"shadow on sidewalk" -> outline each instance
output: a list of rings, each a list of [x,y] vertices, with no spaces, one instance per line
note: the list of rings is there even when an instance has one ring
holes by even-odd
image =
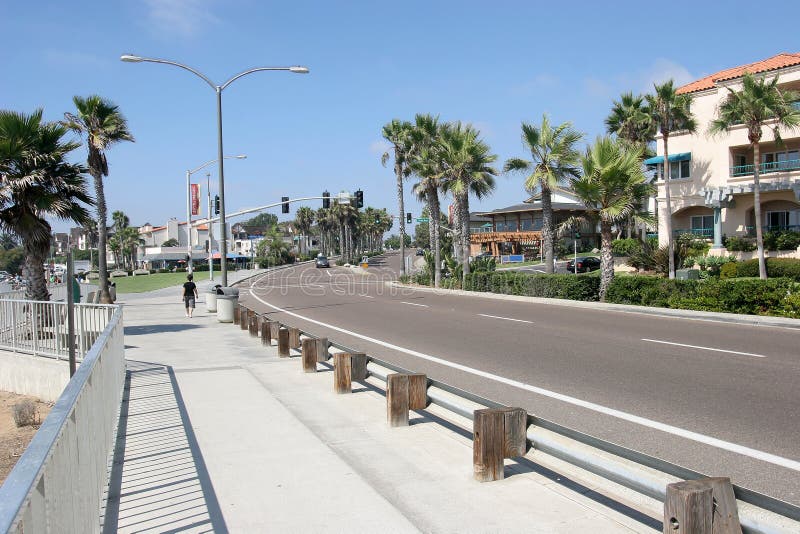
[[[224,533],[228,531],[189,418],[172,368],[164,365],[128,360],[125,387],[103,521],[103,533],[126,532],[175,532],[188,530]]]
[[[195,329],[200,327],[200,325],[194,324],[187,324],[174,323],[170,324],[145,325],[135,326],[126,326],[123,333],[127,336],[142,335],[146,335],[158,333],[169,333]]]

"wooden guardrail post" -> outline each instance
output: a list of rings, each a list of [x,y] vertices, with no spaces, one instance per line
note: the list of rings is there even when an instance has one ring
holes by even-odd
[[[239,322],[241,330],[246,330],[249,325],[249,309],[243,305],[240,305],[240,322]]]
[[[668,484],[664,508],[663,533],[671,534],[741,534],[742,530],[739,521],[735,496],[729,477],[711,477]]]
[[[278,321],[270,321],[270,337],[278,343],[279,339],[279,332],[282,324]]]
[[[387,376],[387,416],[389,425],[393,427],[409,425],[409,411],[423,409],[427,406],[427,377],[423,374],[410,374],[394,373]]]
[[[262,318],[261,329],[261,337],[262,345],[271,346],[272,338],[272,332],[271,323],[273,322],[266,318]]]
[[[520,408],[502,408],[474,410],[473,429],[473,462],[474,478],[481,482],[500,480],[504,479],[504,459],[513,457],[522,456],[526,453],[527,445],[526,439],[527,417],[526,411]]]
[[[240,317],[241,307],[240,305],[237,305],[233,307],[233,323],[234,325],[238,325],[240,321]]]
[[[288,327],[289,337],[289,347],[292,349],[300,349],[300,329],[295,327]]]
[[[317,339],[317,362],[326,362],[330,357],[328,350],[329,345],[327,337],[322,337]]]
[[[311,338],[304,338],[302,341],[302,361],[303,371],[307,373],[313,373],[317,372],[317,350],[318,340]]]
[[[258,337],[259,317],[255,312],[251,312],[249,320],[249,332],[252,337]]]
[[[289,335],[289,331],[287,328],[281,327],[278,332],[278,351],[279,357],[290,357]]]
[[[333,355],[334,361],[334,389],[337,394],[344,394],[352,392],[352,381],[364,381],[367,377],[366,366],[366,353],[336,353]]]

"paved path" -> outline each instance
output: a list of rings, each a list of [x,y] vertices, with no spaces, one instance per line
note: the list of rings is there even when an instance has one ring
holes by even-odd
[[[649,532],[661,523],[602,493],[594,479],[578,480],[559,475],[528,458],[507,464],[507,480],[484,485],[471,478],[471,433],[454,417],[432,411],[413,414],[413,425],[399,430],[386,427],[385,400],[381,390],[371,384],[356,385],[354,395],[338,396],[332,392],[332,373],[321,365],[319,374],[303,374],[298,358],[278,359],[276,347],[266,347],[237,327],[217,322],[215,315],[206,313],[202,294],[194,319],[185,318],[177,287],[146,294],[123,296],[129,380],[123,410],[106,514],[106,532],[486,532]]]

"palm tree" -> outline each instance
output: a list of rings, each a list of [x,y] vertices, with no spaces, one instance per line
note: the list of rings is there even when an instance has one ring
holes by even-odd
[[[442,129],[440,142],[443,171],[443,189],[453,194],[455,205],[455,221],[457,258],[462,262],[462,283],[469,272],[470,243],[469,238],[469,198],[470,192],[480,198],[489,194],[494,190],[497,171],[491,164],[497,160],[497,156],[491,153],[490,147],[479,138],[479,132],[470,125],[463,126],[459,121]]]
[[[308,250],[308,241],[310,232],[314,222],[315,214],[314,210],[306,206],[303,206],[297,209],[295,219],[295,225],[302,236],[303,241],[300,242],[304,245],[299,248],[304,249],[306,253]]]
[[[571,185],[574,192],[582,201],[594,218],[599,220],[601,232],[601,271],[600,300],[604,302],[606,293],[614,275],[612,248],[612,225],[633,216],[645,221],[650,219],[649,214],[637,212],[643,198],[650,196],[654,190],[653,186],[646,181],[640,162],[643,148],[617,139],[605,136],[599,137],[582,158],[583,175],[571,180]],[[574,226],[579,217],[565,222],[563,226]]]
[[[545,113],[540,127],[522,122],[522,143],[531,153],[532,158],[530,161],[518,158],[509,159],[504,166],[504,172],[526,172],[525,189],[532,193],[538,188],[541,192],[543,221],[542,230],[542,244],[544,251],[546,273],[554,273],[554,224],[552,206],[552,190],[569,179],[578,176],[577,166],[580,159],[580,154],[575,146],[584,136],[573,128],[571,122],[565,122],[553,128]]]
[[[675,131],[685,131],[691,133],[696,131],[696,122],[691,112],[691,97],[686,94],[677,94],[672,78],[661,85],[654,85],[654,94],[647,95],[648,108],[652,121],[657,127],[662,136],[664,151],[664,172],[665,204],[666,212],[665,225],[669,262],[669,278],[675,278],[674,244],[673,242],[672,227],[671,188],[670,182],[671,168],[669,158],[668,140],[671,133]]]
[[[101,303],[111,303],[112,301],[108,288],[106,245],[108,234],[106,223],[106,203],[104,194],[103,177],[110,173],[104,151],[115,143],[134,140],[128,128],[127,121],[115,104],[97,95],[92,95],[86,98],[78,96],[72,97],[78,114],[65,113],[65,125],[72,130],[86,137],[88,150],[88,162],[89,172],[94,179],[97,213],[98,241],[99,289]]]
[[[400,246],[401,268],[401,276],[405,275],[405,245],[403,237],[405,233],[404,180],[410,173],[410,169],[408,160],[412,146],[411,133],[413,126],[410,122],[394,119],[382,127],[382,137],[392,145],[394,164],[394,170],[397,182],[398,212],[399,213],[401,242]],[[384,167],[390,157],[388,150],[382,155],[381,162]]]
[[[130,223],[129,218],[125,213],[119,210],[112,212],[112,227],[115,234],[120,234],[124,229],[128,228]],[[124,263],[124,248],[123,239],[118,239],[114,241],[116,248],[109,243],[109,248],[114,251],[116,258],[117,268],[120,268],[120,263]]]
[[[777,86],[778,80],[777,76],[768,81],[762,78],[758,80],[750,73],[744,75],[742,90],[737,92],[730,88],[727,97],[720,105],[717,111],[717,118],[712,121],[709,128],[710,134],[719,134],[729,130],[732,126],[743,124],[747,127],[748,139],[753,150],[754,213],[759,264],[759,274],[761,279],[767,278],[763,241],[760,196],[760,142],[762,138],[764,124],[769,121],[775,141],[779,145],[783,144],[779,128],[796,128],[800,123],[800,112],[791,104],[800,99],[800,93],[789,90],[782,90]]]
[[[654,140],[654,124],[646,104],[646,98],[641,95],[634,95],[630,92],[622,94],[619,101],[614,101],[609,115],[605,120],[607,134],[613,134],[625,141],[645,147]],[[647,148],[642,155],[646,154]]]
[[[29,282],[26,291],[26,298],[33,300],[49,300],[43,266],[50,249],[51,227],[45,218],[49,216],[82,224],[90,217],[86,205],[91,205],[92,201],[88,194],[84,177],[85,167],[67,162],[67,154],[81,145],[62,139],[69,131],[59,123],[42,121],[42,109],[29,115],[8,111],[0,111],[0,208],[0,230],[11,232],[21,238],[25,254],[24,276]]]
[[[418,198],[426,203],[430,213],[435,214],[440,213],[440,201],[439,196],[441,169],[441,163],[439,155],[439,148],[436,142],[440,132],[438,117],[434,117],[428,114],[416,114],[414,126],[410,134],[412,147],[410,151],[411,169],[421,180],[412,187]],[[434,259],[434,286],[439,288],[441,276],[441,252],[439,242],[440,220],[434,216],[429,221],[430,242]]]

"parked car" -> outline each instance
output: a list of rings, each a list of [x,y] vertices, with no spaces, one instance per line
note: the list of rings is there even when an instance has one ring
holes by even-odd
[[[601,261],[598,257],[577,257],[577,273],[584,273],[600,269]],[[567,269],[569,273],[574,273],[576,270],[575,260],[570,260],[567,264]]]
[[[315,267],[318,268],[328,268],[330,267],[328,258],[325,256],[321,256],[321,255],[316,257],[315,263]]]
[[[424,250],[422,248],[418,248],[416,251],[416,256],[424,256]]]

